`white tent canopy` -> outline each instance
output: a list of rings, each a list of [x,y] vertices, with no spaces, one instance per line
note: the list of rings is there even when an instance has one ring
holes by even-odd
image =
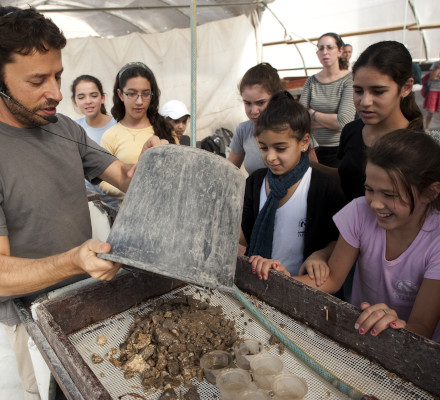
[[[112,88],[117,71],[128,61],[143,61],[154,71],[162,93],[160,103],[173,99],[178,99],[191,106],[191,18],[197,22],[197,79],[196,83],[197,103],[196,113],[192,110],[197,122],[197,141],[221,127],[234,130],[239,122],[246,119],[237,86],[242,75],[250,67],[261,61],[269,62],[280,71],[281,76],[304,76],[316,73],[320,65],[316,56],[316,40],[321,34],[331,31],[339,33],[345,42],[354,45],[354,60],[369,44],[382,40],[396,40],[406,44],[414,59],[424,62],[438,59],[440,51],[440,0],[369,0],[333,1],[315,0],[306,1],[290,0],[202,0],[197,1],[195,16],[191,14],[190,0],[123,0],[119,1],[75,0],[2,0],[2,6],[11,5],[25,8],[30,5],[45,13],[59,25],[68,39],[68,44],[63,53],[64,74],[62,88],[64,99],[57,110],[74,118],[79,118],[70,101],[70,84],[76,76],[83,74],[95,75],[103,82],[107,97],[106,101],[107,109],[111,108]]]
[[[79,114],[75,114],[72,102],[68,100],[71,96],[69,84],[80,74],[90,74],[98,77],[102,82],[107,94],[106,103],[108,111],[111,107],[113,86],[117,72],[128,61],[142,61],[150,67],[155,75],[161,92],[160,106],[169,100],[176,99],[183,101],[188,107],[191,103],[191,37],[189,29],[175,29],[163,33],[149,34],[133,33],[129,35],[109,39],[89,37],[69,40],[63,52],[63,63],[64,67],[62,92],[65,99],[59,106],[58,111],[79,119]],[[236,125],[246,118],[243,109],[237,87],[239,79],[250,66],[256,64],[254,29],[245,15],[233,18],[205,24],[197,28],[197,81],[196,85],[197,103],[197,140],[214,133],[215,129],[222,127],[234,130]]]
[[[302,76],[316,73],[316,71],[305,72],[304,67],[309,69],[320,67],[316,54],[316,41],[324,32],[337,32],[345,42],[353,45],[353,60],[369,45],[382,40],[394,40],[404,43],[412,55],[413,59],[421,62],[438,59],[440,51],[440,1],[418,0],[344,0],[320,1],[276,0],[263,15],[262,22],[263,59],[268,60],[276,60],[276,67],[280,70],[286,70],[285,75],[293,76],[297,75]]]

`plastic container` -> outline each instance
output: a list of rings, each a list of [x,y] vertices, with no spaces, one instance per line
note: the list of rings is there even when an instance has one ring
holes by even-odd
[[[281,358],[275,355],[268,353],[262,353],[255,356],[250,362],[250,366],[253,378],[256,385],[260,388],[266,390],[271,390],[272,386],[272,381],[276,375],[281,374],[284,368],[283,362]]]
[[[233,348],[235,356],[235,362],[238,367],[246,370],[250,370],[250,362],[255,355],[260,354],[263,350],[263,344],[259,341],[255,339],[243,339],[245,340],[240,340],[235,344]]]
[[[200,360],[200,366],[203,370],[205,378],[207,381],[213,384],[216,384],[216,378],[222,370],[232,367],[233,358],[231,353],[226,351],[218,350],[214,350],[202,356]]]
[[[221,400],[237,400],[242,393],[248,389],[251,382],[251,376],[248,371],[242,369],[234,368],[230,368],[222,371],[217,375],[216,385],[220,391]]]
[[[278,400],[299,400],[303,399],[306,395],[308,391],[308,387],[306,382],[304,379],[299,377],[292,374],[281,374],[274,377],[272,384],[273,399]]]
[[[271,399],[267,392],[257,388],[258,389],[248,389],[243,392],[238,395],[240,396],[236,399],[238,400],[267,400]]]

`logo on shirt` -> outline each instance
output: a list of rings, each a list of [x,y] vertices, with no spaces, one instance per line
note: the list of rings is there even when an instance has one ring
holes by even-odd
[[[418,291],[418,287],[413,283],[410,281],[402,280],[395,282],[395,286],[394,297],[399,299],[402,300],[410,301],[414,302]]]
[[[302,219],[298,222],[298,237],[304,237],[305,232],[306,228],[306,218]]]

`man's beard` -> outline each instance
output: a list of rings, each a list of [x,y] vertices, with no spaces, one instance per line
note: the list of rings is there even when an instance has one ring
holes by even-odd
[[[12,101],[2,97],[4,103],[8,110],[19,123],[28,128],[43,126],[48,124],[50,122],[43,118],[33,114]],[[40,108],[34,109],[27,107],[30,110],[36,113],[38,112]],[[9,94],[7,90],[4,92],[13,99],[13,97]],[[51,106],[55,107],[59,104],[57,103]],[[45,106],[48,107],[48,105]]]

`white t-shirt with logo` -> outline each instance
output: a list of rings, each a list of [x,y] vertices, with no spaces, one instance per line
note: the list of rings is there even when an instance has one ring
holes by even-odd
[[[272,258],[280,261],[293,276],[297,275],[300,267],[303,261],[304,235],[306,225],[307,199],[310,183],[312,169],[309,167],[295,191],[288,201],[276,210],[272,250]],[[266,177],[260,189],[260,203],[259,210],[261,211],[267,198],[266,194],[265,185]]]

